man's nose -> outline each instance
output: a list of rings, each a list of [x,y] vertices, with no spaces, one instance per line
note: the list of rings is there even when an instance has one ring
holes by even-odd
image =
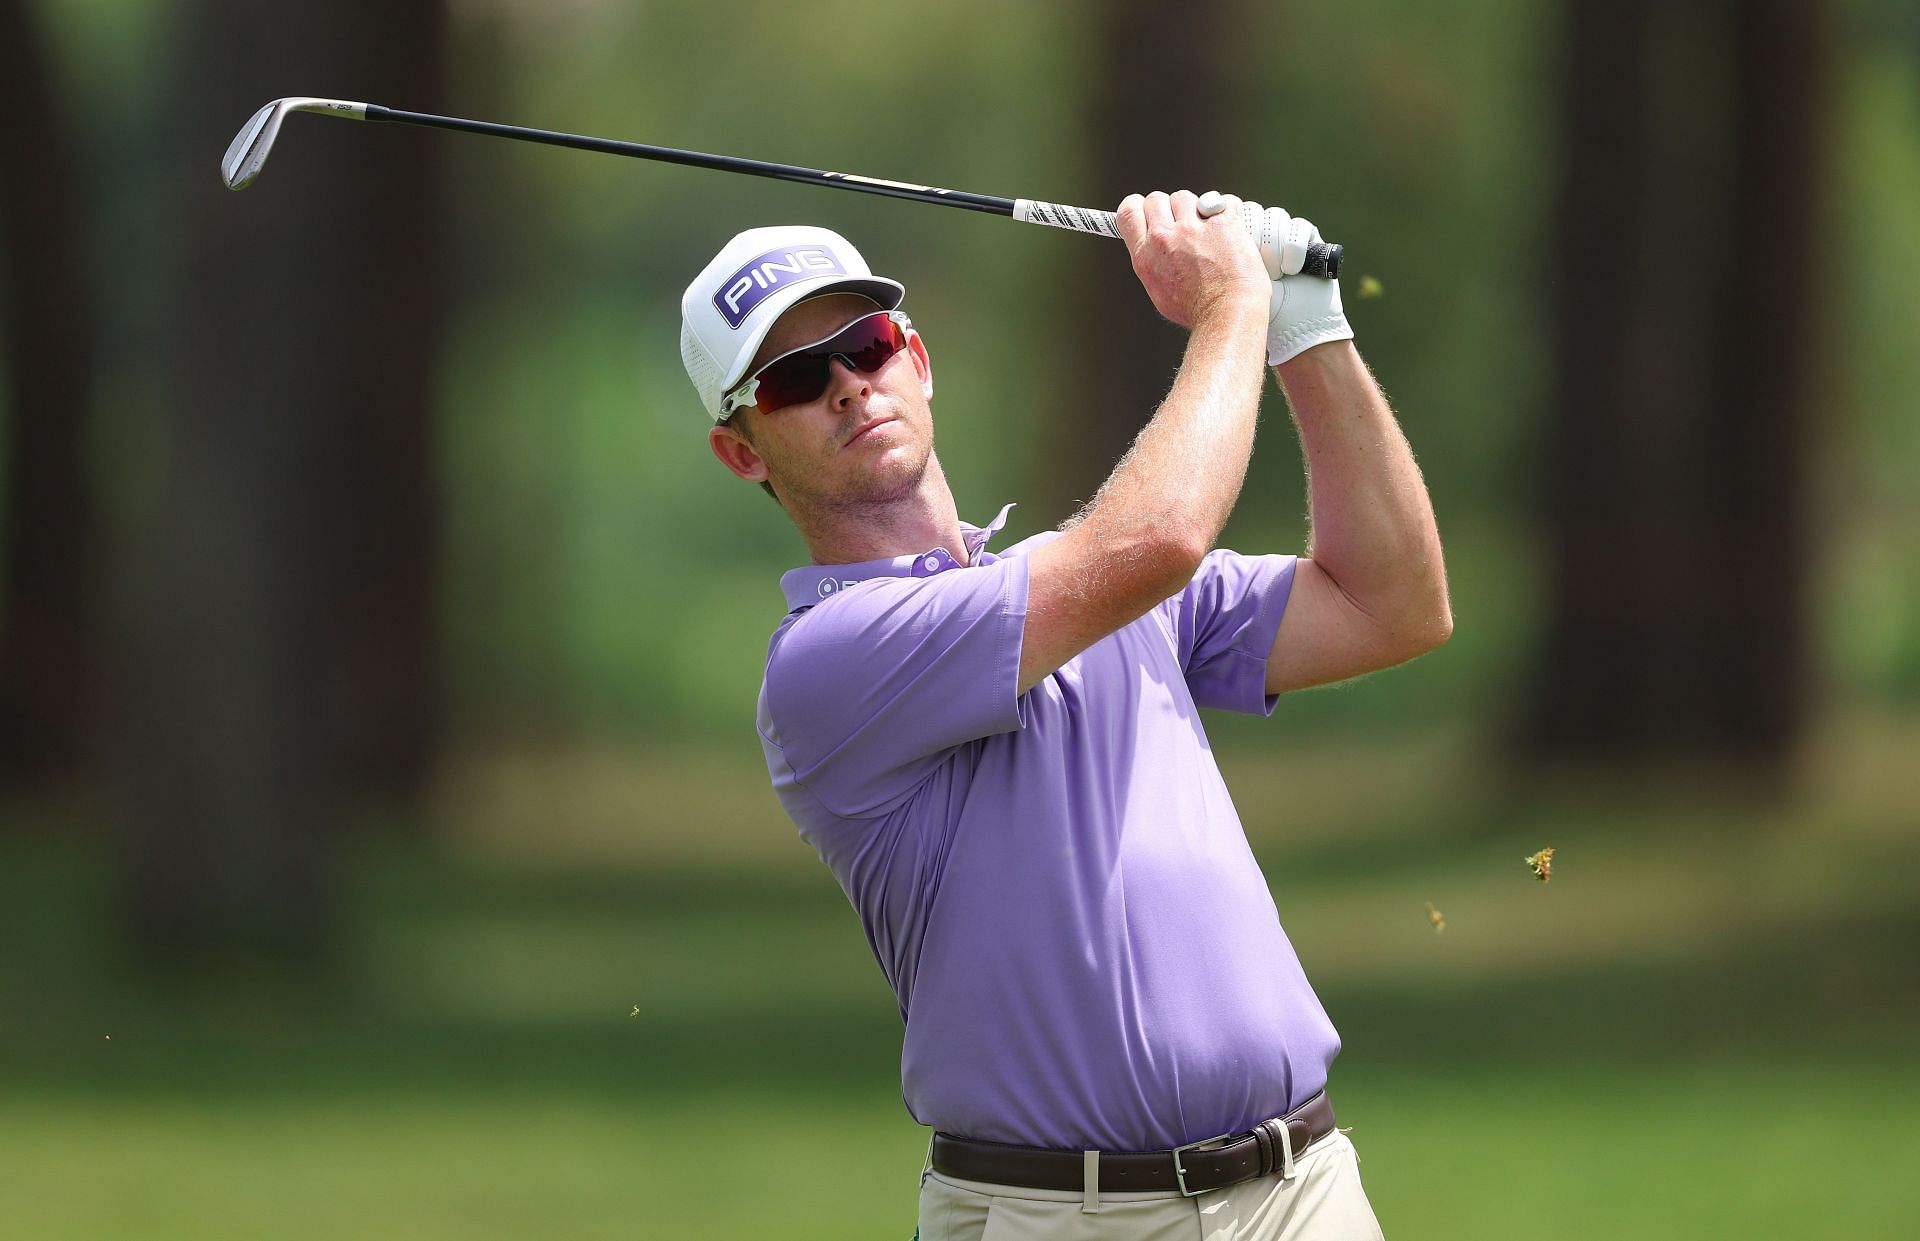
[[[829,360],[829,374],[836,403],[870,388],[870,379],[856,368],[848,357],[841,354],[833,354]],[[849,383],[855,386],[848,390]]]

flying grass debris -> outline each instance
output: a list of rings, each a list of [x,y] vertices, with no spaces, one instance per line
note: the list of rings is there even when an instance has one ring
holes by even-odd
[[[1555,851],[1553,847],[1547,847],[1529,856],[1524,860],[1543,885],[1551,880],[1552,874],[1552,861]]]
[[[1442,932],[1446,929],[1446,920],[1442,913],[1429,900],[1426,904],[1426,908],[1429,919],[1437,933]]]

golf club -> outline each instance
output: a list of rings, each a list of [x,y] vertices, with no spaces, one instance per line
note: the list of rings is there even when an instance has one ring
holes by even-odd
[[[229,189],[242,190],[258,177],[289,112],[311,112],[353,119],[431,127],[807,183],[1009,216],[1019,221],[1118,239],[1113,212],[1023,199],[1011,199],[749,159],[387,108],[379,105],[308,97],[289,97],[272,101],[257,111],[235,137],[222,159],[222,178]],[[1327,278],[1337,277],[1343,250],[1339,244],[1317,242],[1308,248],[1302,273]]]

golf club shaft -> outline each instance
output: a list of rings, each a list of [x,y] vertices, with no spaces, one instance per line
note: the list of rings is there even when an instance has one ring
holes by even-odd
[[[1118,232],[1112,212],[1027,200],[1000,197],[742,158],[389,108],[367,103],[363,112],[366,120],[439,128],[818,185],[1009,216],[1020,221],[1118,239]],[[1343,248],[1336,244],[1322,242],[1308,249],[1304,274],[1337,278]]]
[[[941,203],[966,209],[1012,216],[1015,200],[873,179],[783,164],[495,123],[407,111],[367,104],[366,120],[409,124],[516,139],[545,144],[792,181],[830,184],[857,191]]]

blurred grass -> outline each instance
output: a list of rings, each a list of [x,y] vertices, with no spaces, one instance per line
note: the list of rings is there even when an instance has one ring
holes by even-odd
[[[422,834],[362,827],[346,854],[340,956],[311,979],[230,970],[217,978],[153,972],[117,949],[96,815],[14,806],[0,840],[0,1216],[7,1235],[37,1238],[647,1236],[908,1237],[924,1136],[899,1106],[897,1016],[842,896],[780,817],[752,752],[621,751],[560,742],[473,747],[447,770]],[[1437,734],[1387,747],[1296,741],[1221,755],[1291,934],[1347,1042],[1334,1085],[1390,1237],[1907,1237],[1920,1217],[1920,1187],[1901,1173],[1920,1153],[1907,1102],[1920,1093],[1912,1033],[1920,1024],[1918,772],[1920,721],[1863,718],[1835,726],[1811,752],[1791,803],[1680,780],[1637,790],[1517,780],[1485,761],[1473,739]],[[1558,849],[1553,883],[1535,883],[1520,859],[1545,844]],[[1442,934],[1427,923],[1427,900],[1447,915]],[[743,1170],[740,1150],[777,1151]]]

